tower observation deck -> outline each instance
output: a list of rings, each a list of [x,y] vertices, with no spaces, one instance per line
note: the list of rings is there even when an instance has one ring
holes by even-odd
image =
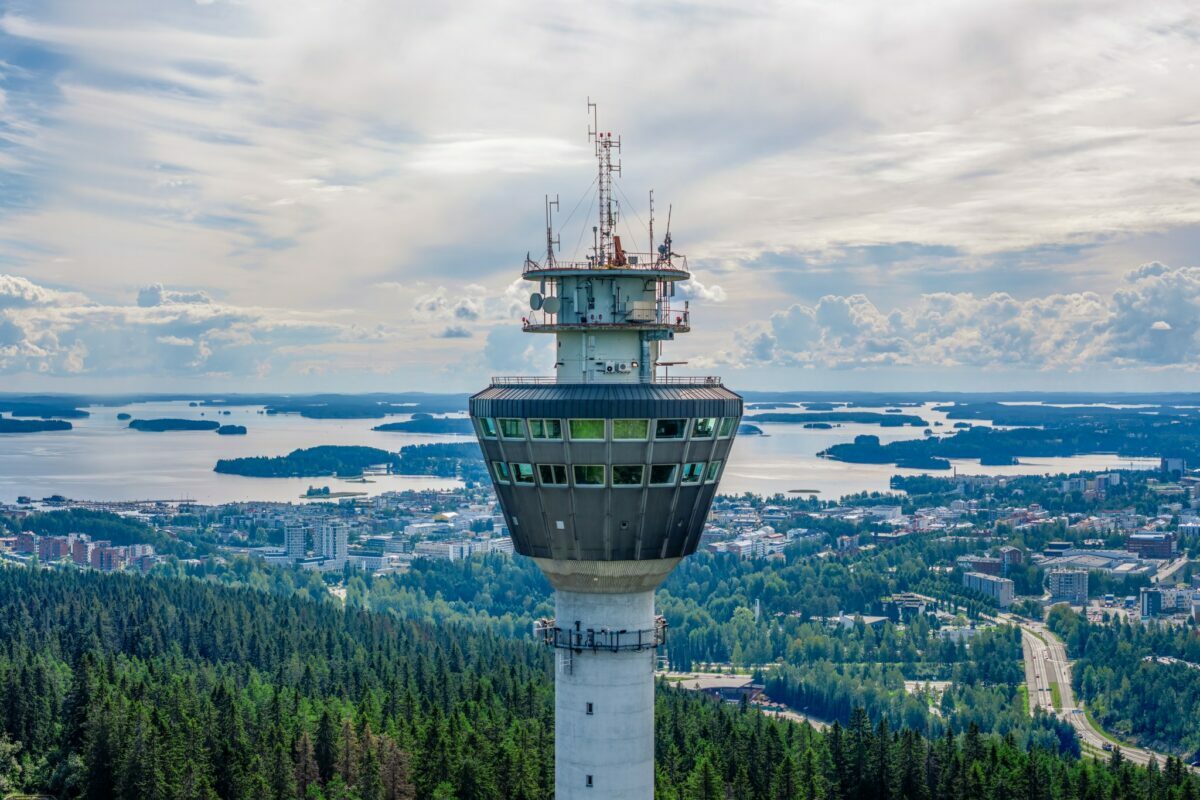
[[[654,613],[654,591],[682,558],[695,552],[742,414],[742,399],[715,377],[666,376],[661,346],[691,328],[689,303],[676,301],[676,286],[690,277],[685,257],[673,252],[669,228],[655,247],[652,212],[649,233],[652,253],[628,252],[614,231],[621,209],[612,195],[621,140],[595,126],[595,105],[589,103],[599,171],[596,187],[600,210],[590,255],[583,261],[557,260],[550,210],[558,201],[547,202],[546,252],[540,264],[527,256],[522,277],[537,284],[523,326],[527,332],[554,334],[557,343],[553,377],[498,377],[470,399],[470,413],[517,553],[533,558],[556,590],[556,618],[538,621],[534,633],[556,653],[556,799],[652,800],[654,792],[654,657],[667,636],[666,623]]]

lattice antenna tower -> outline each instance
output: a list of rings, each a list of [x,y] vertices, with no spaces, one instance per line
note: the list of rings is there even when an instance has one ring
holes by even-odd
[[[612,178],[614,174],[621,175],[621,161],[613,162],[613,150],[621,151],[621,140],[619,136],[614,137],[613,132],[601,131],[598,124],[598,106],[588,98],[588,108],[592,115],[592,120],[588,130],[589,141],[594,142],[596,156],[598,163],[598,196],[599,214],[598,239],[596,244],[595,263],[602,265],[610,265],[614,253],[613,236],[619,216],[619,205],[613,196]]]

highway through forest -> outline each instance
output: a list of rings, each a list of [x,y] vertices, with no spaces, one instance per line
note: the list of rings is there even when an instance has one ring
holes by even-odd
[[[1004,621],[1020,626],[1031,712],[1039,706],[1067,721],[1076,731],[1084,750],[1102,754],[1106,744],[1119,748],[1123,757],[1134,763],[1145,765],[1153,758],[1162,764],[1168,755],[1144,749],[1120,744],[1106,734],[1088,718],[1083,709],[1076,704],[1071,683],[1071,667],[1064,643],[1041,622],[1031,622],[1003,614]],[[1054,702],[1052,684],[1057,684],[1058,704]]]

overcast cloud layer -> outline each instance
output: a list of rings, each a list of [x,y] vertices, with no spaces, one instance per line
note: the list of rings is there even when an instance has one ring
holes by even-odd
[[[565,220],[593,177],[584,100],[599,99],[602,125],[623,135],[624,237],[643,242],[646,191],[655,187],[660,221],[672,203],[672,231],[697,275],[688,291],[698,330],[671,346],[670,356],[755,388],[1073,387],[1200,388],[1200,111],[1200,14],[1193,3],[700,3],[579,5],[364,3],[14,0],[0,14],[0,374],[12,389],[468,389],[492,372],[547,371],[548,341],[518,333],[528,289],[515,280],[523,256],[543,241],[542,193],[560,194]],[[580,255],[590,236],[586,196],[562,231],[563,255]]]

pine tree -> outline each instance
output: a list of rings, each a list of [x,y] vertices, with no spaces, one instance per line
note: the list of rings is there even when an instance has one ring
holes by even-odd
[[[319,773],[322,783],[328,783],[334,775],[339,755],[336,724],[327,706],[323,711],[317,727],[315,746],[315,755]]]
[[[295,776],[295,782],[299,793],[302,797],[307,794],[309,785],[320,785],[321,775],[316,757],[312,740],[307,731],[302,731],[295,744],[293,756],[293,768]]]

